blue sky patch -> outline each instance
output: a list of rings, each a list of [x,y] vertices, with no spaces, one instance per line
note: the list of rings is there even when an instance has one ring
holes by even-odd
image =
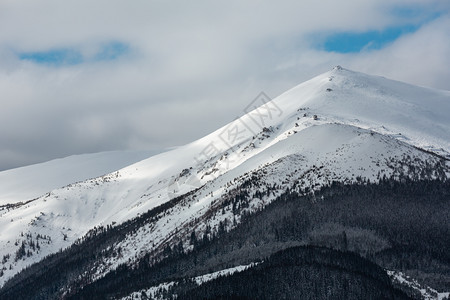
[[[323,45],[323,49],[328,52],[351,53],[359,52],[363,50],[369,50],[380,49],[392,42],[404,34],[411,33],[417,30],[418,26],[409,25],[407,26],[388,28],[382,31],[369,31],[360,33],[348,32],[336,33],[327,37]]]
[[[110,43],[103,45],[99,52],[95,55],[94,60],[99,61],[105,61],[117,59],[119,57],[125,54],[129,51],[129,47],[125,44],[120,42],[110,42]]]
[[[82,51],[77,48],[68,48],[52,49],[47,51],[27,52],[18,53],[19,59],[31,61],[38,64],[57,66],[77,65],[83,63],[115,60],[129,52],[129,45],[119,42],[108,42],[110,43],[103,44],[95,54],[89,57],[83,56]]]
[[[425,5],[394,6],[390,12],[402,25],[389,27],[382,30],[374,30],[363,32],[337,32],[326,36],[320,42],[319,48],[328,52],[347,53],[354,53],[366,50],[375,50],[380,49],[391,43],[403,35],[415,32],[426,23],[438,18],[442,15],[442,11],[437,10],[433,5]]]
[[[18,54],[21,60],[28,60],[39,64],[56,65],[74,65],[79,64],[83,62],[83,58],[80,52],[76,50],[72,49],[54,49],[54,50],[34,52],[27,52]]]

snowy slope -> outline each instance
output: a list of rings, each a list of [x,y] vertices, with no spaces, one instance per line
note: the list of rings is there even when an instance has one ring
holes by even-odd
[[[347,70],[338,66],[331,71],[300,85],[278,97],[276,102],[287,111],[292,111],[296,105],[309,108],[311,112],[331,121],[340,122],[366,128],[385,134],[402,135],[397,137],[417,146],[447,154],[450,150],[450,92],[428,89],[386,79],[382,77],[372,76]]]
[[[120,264],[141,257],[143,253],[152,253],[156,256],[163,251],[164,246],[168,243],[174,245],[181,240],[185,248],[189,248],[189,237],[194,230],[197,236],[202,236],[208,225],[213,232],[217,231],[220,223],[225,224],[226,229],[231,229],[235,220],[240,223],[240,215],[234,215],[232,204],[224,205],[233,196],[242,184],[251,182],[253,178],[257,178],[257,185],[253,186],[248,197],[251,201],[244,212],[254,212],[273,201],[287,189],[301,193],[307,188],[315,190],[334,181],[350,183],[357,182],[360,176],[375,182],[384,176],[399,176],[409,164],[417,170],[423,170],[427,164],[433,165],[441,163],[440,159],[419,150],[401,141],[349,125],[335,124],[323,124],[305,129],[269,147],[248,159],[239,166],[208,182],[181,204],[161,214],[159,219],[142,227],[136,232],[126,237],[114,247],[121,250],[122,257],[108,258],[99,269],[97,276],[101,277],[106,271],[114,269]],[[446,176],[450,178],[450,165],[447,161]],[[275,185],[270,196],[263,195]]]
[[[428,165],[439,166],[447,171],[429,175],[433,177],[450,176],[448,162],[414,147],[420,147],[448,157],[450,150],[450,92],[425,89],[336,67],[332,70],[296,87],[273,100],[255,108],[242,117],[201,139],[182,147],[152,157],[104,176],[76,183],[54,190],[39,198],[23,205],[0,208],[0,256],[10,255],[0,266],[6,267],[5,274],[0,280],[0,286],[9,278],[29,264],[40,260],[45,256],[71,244],[95,226],[120,223],[199,187],[183,204],[177,205],[160,217],[158,221],[143,227],[132,235],[125,237],[117,246],[124,250],[122,257],[102,262],[96,267],[98,278],[121,263],[132,261],[148,251],[157,255],[165,244],[181,239],[194,230],[199,233],[203,232],[207,223],[216,231],[219,222],[231,217],[231,209],[219,214],[214,208],[253,176],[258,176],[262,188],[278,185],[271,196],[262,198],[254,197],[247,210],[255,210],[271,202],[287,188],[316,189],[334,180],[352,182],[363,176],[375,182],[381,176],[400,176],[408,162],[419,170]],[[23,243],[31,256],[15,260],[15,255]],[[31,241],[37,240],[41,239],[40,249],[31,249]]]
[[[10,204],[23,201],[34,199],[54,189],[62,187],[71,183],[77,182],[107,174],[139,161],[147,158],[157,153],[157,151],[113,151],[107,152],[69,156],[65,158],[57,159],[42,163],[4,171],[0,172],[0,205]]]
[[[214,272],[192,278],[198,286],[222,276],[227,276],[244,271],[255,266],[260,263],[253,263],[248,265],[243,265]],[[141,299],[143,292],[150,299],[156,299],[154,300],[165,299],[162,297],[158,297],[161,291],[166,291],[173,286],[177,282],[166,282],[147,289],[140,290],[139,292],[135,292],[125,297],[122,297],[121,300],[126,300]]]

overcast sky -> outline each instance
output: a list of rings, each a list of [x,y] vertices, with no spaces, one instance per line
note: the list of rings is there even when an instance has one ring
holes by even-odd
[[[450,1],[417,0],[399,1],[388,0],[256,1],[165,1],[137,0],[133,1],[101,0],[0,0],[0,170],[11,168],[75,154],[124,149],[157,149],[184,144],[200,137],[233,120],[262,91],[272,97],[339,64],[353,70],[378,75],[419,85],[450,90]]]

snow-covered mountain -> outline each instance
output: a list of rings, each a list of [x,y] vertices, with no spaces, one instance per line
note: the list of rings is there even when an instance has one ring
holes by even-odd
[[[0,267],[3,271],[0,286],[24,268],[63,248],[69,247],[87,234],[91,235],[102,226],[116,226],[159,207],[164,207],[150,221],[124,236],[108,250],[121,253],[98,261],[89,271],[90,280],[99,279],[122,264],[132,264],[145,256],[157,259],[163,257],[164,249],[177,243],[186,249],[192,248],[189,239],[193,233],[198,237],[237,227],[243,215],[261,210],[288,190],[303,194],[308,194],[334,182],[353,183],[364,181],[376,182],[384,178],[443,179],[450,177],[450,92],[423,88],[383,78],[350,71],[339,66],[300,85],[269,101],[262,95],[260,99],[251,104],[247,114],[203,138],[182,147],[156,155],[106,175],[83,181],[75,179],[62,188],[49,187],[46,195],[19,204],[17,200],[32,199],[31,194],[24,195],[20,188],[15,195],[9,187],[1,189],[3,197],[0,209]],[[241,194],[242,187],[252,186],[246,205],[237,207],[233,200]],[[12,172],[3,172],[5,183],[16,175]],[[43,190],[34,189],[33,196]]]
[[[143,150],[141,151],[115,151],[75,155],[46,162],[18,168],[7,170],[0,172],[0,205],[11,204],[18,202],[22,202],[34,199],[50,191],[67,185],[76,182],[82,181],[104,175],[110,173],[159,153],[160,151]]]

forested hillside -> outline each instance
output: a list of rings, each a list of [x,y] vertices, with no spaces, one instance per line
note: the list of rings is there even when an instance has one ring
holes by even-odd
[[[190,278],[229,267],[257,262],[264,262],[255,269],[207,284],[198,288],[191,284],[180,285],[173,291],[188,298],[208,291],[220,291],[224,294],[210,293],[211,297],[230,295],[227,290],[216,286],[229,287],[235,276],[261,277],[260,271],[269,279],[283,272],[282,263],[286,258],[286,278],[274,282],[273,293],[283,290],[283,280],[295,278],[300,281],[317,276],[317,285],[332,272],[336,276],[335,288],[330,288],[330,293],[339,293],[341,286],[355,281],[347,288],[358,288],[354,295],[374,295],[381,289],[365,290],[376,282],[390,287],[386,291],[394,288],[386,280],[384,269],[402,270],[418,279],[423,283],[443,290],[450,289],[450,263],[448,229],[448,220],[450,216],[450,181],[385,180],[376,184],[362,181],[358,184],[346,185],[337,182],[323,188],[318,192],[302,195],[287,191],[263,210],[246,216],[238,227],[228,232],[220,231],[209,238],[190,236],[193,250],[183,249],[182,245],[166,249],[166,258],[161,261],[154,261],[146,256],[133,266],[124,265],[99,280],[92,282],[76,282],[77,274],[89,271],[89,265],[109,255],[121,255],[108,252],[108,245],[120,239],[124,231],[133,230],[139,223],[150,222],[155,210],[120,227],[103,229],[65,251],[54,255],[24,271],[4,287],[0,292],[1,299],[28,298],[43,299],[56,296],[76,299],[115,298],[168,281],[183,282]],[[290,265],[289,257],[279,254],[275,265],[268,257],[279,251],[301,245],[310,245],[314,248],[294,248],[293,252],[317,252],[317,261]],[[306,283],[308,289],[302,290],[302,285],[294,286],[295,295],[305,295],[320,287]],[[356,270],[344,264],[358,259],[361,270]],[[254,280],[254,289],[267,284],[263,281]],[[362,268],[372,275],[370,280],[361,275]],[[403,297],[397,291],[391,291],[395,297]],[[404,289],[411,296],[415,296],[412,290]],[[335,269],[342,261],[345,267]],[[247,200],[239,198],[241,205]],[[77,288],[86,285],[82,290]]]

